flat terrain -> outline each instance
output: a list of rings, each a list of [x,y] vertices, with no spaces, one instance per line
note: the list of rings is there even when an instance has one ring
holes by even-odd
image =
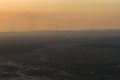
[[[60,35],[60,33],[56,35],[52,36],[50,35],[46,36],[32,35],[29,34],[25,35],[22,33],[10,33],[9,35],[5,33],[0,35],[0,80],[120,80],[120,36],[118,35],[106,36],[102,34],[103,35],[95,36],[88,36],[84,37],[77,34],[77,36],[69,36],[73,34],[73,33],[69,35],[65,34]]]

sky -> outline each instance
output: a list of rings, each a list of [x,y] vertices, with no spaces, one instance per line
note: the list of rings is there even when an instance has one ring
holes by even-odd
[[[59,30],[90,30],[109,29],[120,29],[120,0],[0,0],[0,31],[5,31],[14,30],[19,31],[38,30],[55,30],[56,25],[57,25]]]

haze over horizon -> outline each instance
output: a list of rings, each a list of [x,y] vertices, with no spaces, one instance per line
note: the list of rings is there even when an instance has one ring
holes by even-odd
[[[118,0],[0,0],[0,31],[7,31],[11,29],[9,28],[13,28],[17,30],[15,31],[26,31],[30,29],[30,27],[34,26],[34,29],[37,30],[55,30],[56,25],[60,26],[59,27],[59,30],[90,30],[113,29],[120,29],[120,6],[120,1]]]

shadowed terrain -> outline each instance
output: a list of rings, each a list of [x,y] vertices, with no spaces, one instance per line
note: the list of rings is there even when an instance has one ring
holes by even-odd
[[[119,31],[108,31],[110,32],[104,31],[97,31],[93,32],[89,31],[88,31],[83,32],[41,32],[41,35],[39,32],[35,32],[11,33],[1,33],[0,38],[0,80],[11,80],[9,79],[18,80],[119,80],[120,78],[120,36]],[[37,34],[39,33],[40,35]]]

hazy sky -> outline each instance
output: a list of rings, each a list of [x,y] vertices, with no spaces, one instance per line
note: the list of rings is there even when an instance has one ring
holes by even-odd
[[[55,29],[55,25],[58,25],[59,29],[62,30],[74,30],[93,29],[120,29],[120,0],[0,0],[0,30],[2,31],[6,31],[13,28],[17,30],[29,30],[32,25],[34,25],[34,29],[45,30],[53,30]]]

